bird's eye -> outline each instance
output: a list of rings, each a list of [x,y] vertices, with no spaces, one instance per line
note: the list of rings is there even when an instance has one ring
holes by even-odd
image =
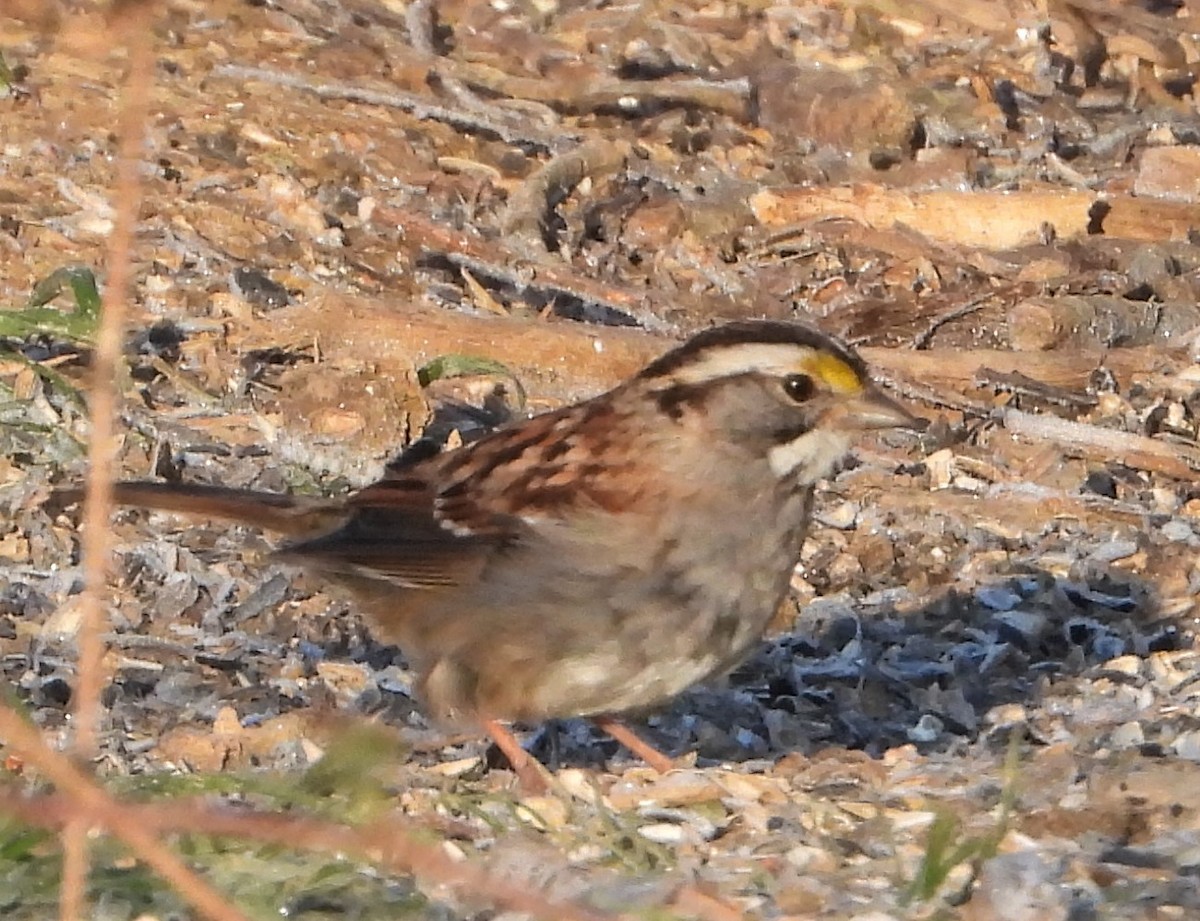
[[[783,388],[788,397],[797,402],[802,402],[808,400],[814,394],[815,386],[812,378],[803,374],[790,374],[783,378]]]

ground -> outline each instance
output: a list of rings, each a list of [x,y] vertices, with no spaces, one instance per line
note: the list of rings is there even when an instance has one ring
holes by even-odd
[[[860,446],[819,493],[817,519],[774,634],[749,664],[636,724],[680,765],[661,778],[581,722],[524,729],[523,737],[559,780],[549,796],[527,797],[481,738],[446,739],[421,716],[402,651],[379,643],[345,597],[269,559],[270,534],[131,510],[116,517],[98,774],[113,793],[179,809],[153,813],[166,835],[189,809],[234,803],[356,824],[382,817],[517,889],[568,904],[561,917],[1126,919],[1186,917],[1200,908],[1200,719],[1195,628],[1200,606],[1200,363],[1200,126],[1192,84],[1200,22],[1184,4],[1018,3],[539,3],[173,0],[154,6],[153,59],[120,408],[120,473],[329,494],[366,483],[423,431],[470,439],[481,425],[603,391],[688,332],[747,315],[803,319],[857,344],[887,391],[930,421],[925,433],[893,433]],[[90,278],[104,282],[126,57],[98,6],[20,1],[0,15],[0,648],[0,663],[22,709],[56,747],[69,740],[80,608],[78,512],[50,499],[53,488],[80,482],[87,462],[86,366],[95,330]],[[251,916],[494,917],[503,893],[293,850],[190,834],[176,846]],[[48,917],[57,887],[56,853],[27,817],[0,830],[6,917]],[[105,918],[187,911],[138,861],[100,845],[91,890]],[[42,786],[8,749],[8,806]]]

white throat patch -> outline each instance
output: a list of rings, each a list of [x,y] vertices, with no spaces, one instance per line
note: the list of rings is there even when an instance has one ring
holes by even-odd
[[[771,448],[768,453],[768,462],[773,473],[780,478],[791,477],[806,483],[812,483],[829,476],[837,462],[848,452],[851,440],[850,433],[817,428],[802,435],[791,441]]]

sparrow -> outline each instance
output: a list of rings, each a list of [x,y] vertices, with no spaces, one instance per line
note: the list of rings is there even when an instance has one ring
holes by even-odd
[[[418,693],[431,718],[443,724],[480,727],[495,739],[527,787],[540,788],[542,779],[504,723],[588,716],[662,771],[672,762],[634,735],[616,717],[661,706],[690,687],[725,673],[752,653],[786,594],[809,526],[816,483],[830,475],[856,440],[872,430],[916,425],[916,418],[872,383],[863,361],[850,347],[806,324],[744,320],[701,331],[607,393],[510,424],[452,451],[402,454],[378,481],[343,498],[316,498],[198,484],[123,481],[115,486],[116,502],[245,523],[284,535],[276,556],[348,589],[381,638],[400,646],[416,671]]]

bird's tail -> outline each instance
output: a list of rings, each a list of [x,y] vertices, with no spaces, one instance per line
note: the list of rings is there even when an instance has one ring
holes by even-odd
[[[288,535],[309,535],[337,526],[347,515],[341,500],[290,495],[199,484],[179,484],[144,481],[127,481],[114,484],[114,499],[117,504],[150,508],[192,516],[222,519],[247,524]],[[81,487],[56,491],[54,498],[64,506],[80,500],[83,494]]]

